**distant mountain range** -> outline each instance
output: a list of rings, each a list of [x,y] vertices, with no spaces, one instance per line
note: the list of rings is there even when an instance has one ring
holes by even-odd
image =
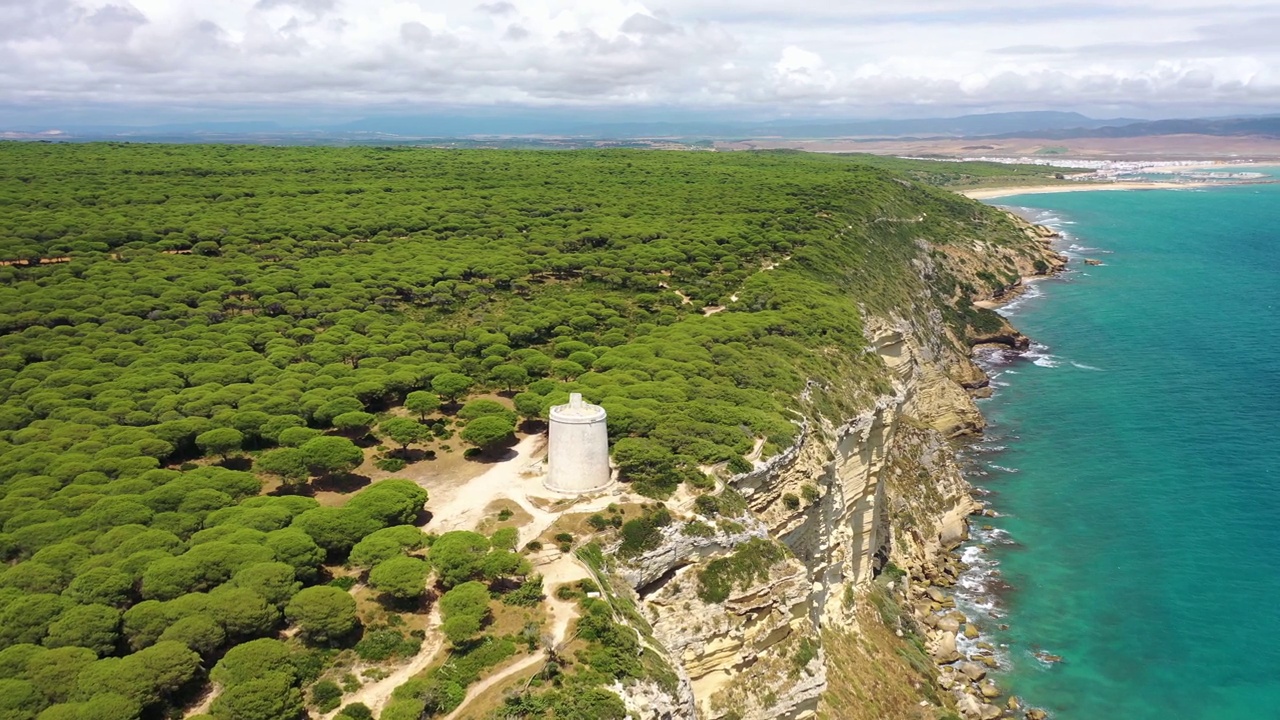
[[[981,114],[938,119],[868,120],[791,119],[756,122],[709,119],[621,122],[611,118],[586,119],[562,111],[530,112],[468,116],[457,114],[375,116],[343,123],[306,127],[269,121],[190,122],[139,127],[115,125],[63,127],[56,133],[47,128],[0,128],[0,136],[15,139],[163,141],[176,142],[236,142],[284,144],[372,144],[460,138],[571,138],[583,140],[656,138],[703,139],[841,139],[1039,138],[1059,140],[1086,138],[1129,138],[1177,134],[1192,134],[1229,137],[1250,136],[1280,139],[1280,116],[1218,118],[1152,121],[1128,118],[1096,119],[1078,113],[1046,111]]]
[[[1089,128],[1082,127],[1012,131],[992,137],[1000,138],[1031,137],[1049,139],[1105,138],[1130,138],[1154,136],[1192,134],[1225,137],[1253,137],[1280,138],[1280,116],[1143,121]]]
[[[825,137],[895,137],[921,135],[962,137],[1050,129],[1090,128],[1141,122],[1127,119],[1098,120],[1076,113],[1046,111],[987,114],[938,119],[828,121],[811,119],[779,120],[754,123],[731,121],[622,122],[606,121],[586,123],[564,118],[553,118],[434,116],[372,117],[330,128],[342,132],[391,134],[405,136],[545,135],[606,138],[663,137],[705,137],[709,138],[758,137],[812,138]]]

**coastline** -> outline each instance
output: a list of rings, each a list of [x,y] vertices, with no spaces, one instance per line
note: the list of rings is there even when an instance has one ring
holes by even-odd
[[[1081,183],[1059,185],[986,188],[962,191],[959,194],[974,200],[986,200],[1020,195],[1099,191],[1127,191],[1194,189],[1227,184],[1219,182],[1135,182]]]
[[[965,720],[989,720],[1002,717],[1023,720],[1048,720],[1050,713],[995,676],[1010,668],[1009,647],[998,640],[993,631],[1008,629],[998,597],[1006,589],[996,562],[986,557],[989,546],[1008,543],[1008,535],[986,523],[999,513],[990,505],[987,489],[973,484],[973,458],[986,450],[987,440],[982,432],[962,440],[955,450],[974,509],[967,518],[964,542],[945,549],[936,557],[941,571],[923,580],[909,595],[915,616],[929,638],[930,656],[938,670],[937,686],[952,698],[957,714]],[[1060,247],[1065,238],[1059,229],[1036,224],[1031,218],[1019,217],[1038,233],[1047,250],[1064,260],[1047,274],[1024,276],[997,296],[974,302],[975,306],[991,309],[1013,305],[1034,292],[1039,280],[1057,278],[1069,270],[1068,256]],[[988,379],[999,374],[997,367],[1035,352],[1030,348],[980,342],[970,348],[969,357]],[[1039,659],[1048,666],[1061,659],[1047,653]],[[991,397],[989,392],[970,392],[975,399]],[[1021,338],[1021,334],[1010,324],[1009,329]]]

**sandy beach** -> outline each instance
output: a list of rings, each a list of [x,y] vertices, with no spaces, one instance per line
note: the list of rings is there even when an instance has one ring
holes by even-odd
[[[1221,183],[1195,182],[1079,182],[1079,183],[1056,185],[986,188],[963,191],[959,193],[972,199],[984,200],[1017,195],[1091,191],[1120,191],[1174,189],[1187,189],[1198,188]]]

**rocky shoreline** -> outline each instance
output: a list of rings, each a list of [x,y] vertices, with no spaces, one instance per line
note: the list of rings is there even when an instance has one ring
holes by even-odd
[[[1020,697],[1006,693],[989,675],[1000,667],[996,646],[984,641],[980,627],[974,619],[958,609],[952,591],[966,567],[963,560],[954,550],[941,557],[939,564],[941,572],[922,583],[913,583],[907,591],[911,599],[914,616],[923,628],[930,654],[939,669],[937,684],[940,689],[951,694],[960,715],[967,720],[996,720],[1000,718],[1024,718],[1028,720],[1044,720],[1049,716],[1046,710],[1027,706]]]
[[[938,668],[937,687],[952,696],[957,711],[964,720],[997,720],[1001,718],[1022,718],[1026,720],[1047,720],[1049,711],[1026,704],[1022,698],[1001,688],[989,675],[1000,668],[999,649],[987,640],[975,618],[965,614],[957,607],[956,590],[967,570],[971,568],[961,551],[960,542],[942,552],[934,565],[923,567],[923,577],[904,577],[903,594],[926,639],[927,650]],[[998,352],[1006,358],[1021,356],[1030,348],[1030,340],[1010,326],[997,337],[974,338],[973,350],[975,358],[983,349]],[[992,309],[1003,306],[1024,295],[1028,278],[985,302],[982,306]],[[1035,225],[1031,228],[1047,245],[1062,240],[1064,236],[1051,228]],[[985,506],[974,487],[974,501],[981,508],[971,517],[994,517],[994,511]],[[993,392],[989,382],[968,391],[975,398],[989,398]],[[1067,269],[1065,255],[1062,264],[1052,266],[1048,277],[1056,276]],[[1055,656],[1048,656],[1047,662],[1061,661]],[[997,620],[993,613],[988,620]]]

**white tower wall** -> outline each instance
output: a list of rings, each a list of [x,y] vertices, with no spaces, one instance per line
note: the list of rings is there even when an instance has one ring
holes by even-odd
[[[602,407],[584,402],[580,393],[572,393],[568,404],[553,406],[549,413],[548,473],[544,483],[548,489],[565,493],[583,493],[601,490],[609,485],[611,479],[606,418],[606,412]]]

